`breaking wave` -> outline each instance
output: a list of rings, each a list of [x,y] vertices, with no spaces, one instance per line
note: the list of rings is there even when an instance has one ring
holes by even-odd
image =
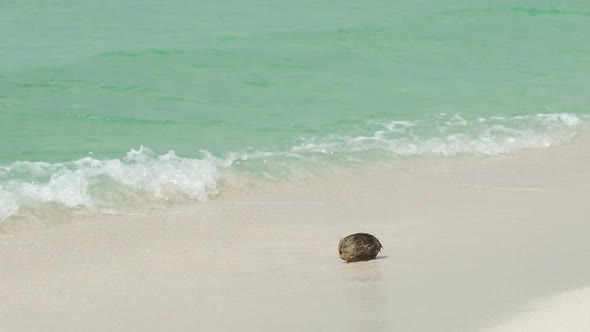
[[[341,166],[358,153],[374,152],[397,156],[420,156],[491,155],[515,153],[525,149],[544,148],[561,145],[571,140],[584,122],[582,118],[573,114],[559,113],[527,116],[479,118],[467,119],[459,115],[440,114],[426,121],[371,121],[361,124],[361,129],[350,131],[366,133],[359,135],[336,135],[301,138],[299,142],[281,151],[264,150],[229,154],[219,157],[202,150],[200,158],[184,158],[176,155],[173,151],[160,155],[144,147],[130,151],[121,159],[100,160],[92,158],[84,158],[70,162],[54,163],[20,161],[0,166],[0,222],[9,218],[39,218],[49,211],[62,211],[86,214],[101,213],[117,213],[129,208],[144,209],[155,206],[165,206],[197,201],[204,201],[219,193],[219,183],[225,174],[223,170],[233,169],[237,174],[256,173],[263,176],[275,169],[304,164],[312,167],[320,155]]]
[[[116,209],[123,205],[141,207],[151,203],[172,204],[193,200],[204,201],[210,196],[216,194],[220,169],[230,167],[232,163],[232,159],[219,159],[204,151],[202,160],[177,157],[173,151],[157,156],[148,148],[141,147],[137,150],[132,150],[122,159],[101,160],[87,158],[65,163],[17,162],[0,168],[0,220],[13,216],[25,215],[49,208],[53,208],[107,211],[111,208]]]
[[[377,150],[390,152],[397,155],[408,156],[424,155],[429,156],[453,156],[461,154],[486,155],[495,155],[513,153],[526,149],[558,146],[571,140],[576,135],[576,128],[583,123],[582,119],[574,114],[559,113],[557,114],[539,114],[530,116],[498,117],[467,119],[457,115],[439,114],[425,122],[413,121],[376,121],[372,123],[376,128],[371,135],[351,136],[342,135],[326,137],[314,137],[305,139],[303,143],[293,148],[291,152],[346,153]]]

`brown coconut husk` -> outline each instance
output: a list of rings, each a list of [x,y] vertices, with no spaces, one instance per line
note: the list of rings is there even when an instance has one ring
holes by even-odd
[[[364,233],[357,233],[345,237],[339,242],[338,249],[340,258],[344,260],[348,263],[350,262],[363,261],[374,259],[382,249],[382,245],[376,237],[370,234]]]

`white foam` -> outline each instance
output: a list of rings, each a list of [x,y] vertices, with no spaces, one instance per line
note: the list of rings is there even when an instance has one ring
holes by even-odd
[[[155,156],[151,150],[143,147],[137,150],[131,150],[124,159],[101,160],[86,158],[66,163],[18,162],[4,168],[2,173],[4,178],[10,178],[0,189],[0,220],[19,214],[26,213],[26,209],[34,209],[44,204],[52,204],[68,208],[108,208],[135,204],[140,205],[152,202],[180,202],[186,200],[207,200],[209,196],[217,193],[217,182],[219,178],[219,168],[226,168],[231,166],[233,159],[219,159],[205,152],[202,159],[180,158],[172,151],[160,156]],[[39,179],[31,182],[31,178]]]
[[[172,151],[158,156],[145,147],[129,151],[125,157],[120,159],[100,160],[89,157],[70,162],[60,163],[31,162],[23,161],[0,167],[0,221],[13,216],[25,216],[45,207],[83,211],[117,213],[123,212],[126,207],[143,207],[161,204],[176,204],[192,200],[203,201],[218,193],[218,183],[221,177],[220,170],[239,164],[240,174],[251,174],[272,180],[285,178],[302,179],[313,175],[313,166],[329,164],[331,160],[342,164],[361,163],[365,160],[359,153],[375,151],[404,156],[452,156],[460,154],[489,155],[513,153],[526,149],[556,146],[567,142],[575,136],[577,128],[585,122],[574,114],[559,113],[511,117],[495,117],[468,119],[456,114],[439,114],[430,119],[422,121],[388,121],[370,122],[363,127],[367,134],[354,136],[337,135],[303,138],[302,143],[282,151],[261,151],[230,153],[224,158],[218,158],[203,150],[201,158],[181,158]]]
[[[415,122],[399,121],[373,122],[379,127],[372,135],[351,137],[343,135],[324,137],[310,137],[301,144],[292,148],[293,153],[321,153],[325,154],[357,152],[379,150],[405,156],[421,155],[430,156],[452,156],[461,154],[494,155],[514,153],[527,149],[544,148],[561,145],[571,140],[576,134],[576,128],[583,123],[582,119],[574,114],[560,113],[556,114],[540,114],[528,116],[479,118],[469,120],[457,115],[440,114],[435,117],[436,121]]]
[[[0,186],[0,222],[5,219],[13,215],[18,211],[19,205],[15,197],[10,193],[4,190]]]

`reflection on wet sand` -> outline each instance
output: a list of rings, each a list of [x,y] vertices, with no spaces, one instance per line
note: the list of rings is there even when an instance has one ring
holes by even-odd
[[[385,331],[388,311],[388,295],[386,291],[382,274],[383,263],[382,259],[387,257],[382,256],[374,260],[364,262],[350,263],[344,263],[341,267],[342,287],[343,296],[346,303],[345,307],[346,312],[342,313],[342,316],[349,320],[352,325],[350,330],[367,331]]]

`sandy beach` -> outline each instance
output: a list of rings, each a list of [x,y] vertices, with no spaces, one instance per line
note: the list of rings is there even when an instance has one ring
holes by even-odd
[[[0,235],[0,331],[555,331],[590,331],[590,222],[590,154],[588,134],[565,146],[496,157],[462,157],[446,159],[407,161],[305,183],[230,192],[207,203],[159,212],[149,216],[116,216],[77,220],[41,229],[3,230]],[[347,264],[337,258],[338,239],[355,232],[374,233],[385,247],[378,260]]]

